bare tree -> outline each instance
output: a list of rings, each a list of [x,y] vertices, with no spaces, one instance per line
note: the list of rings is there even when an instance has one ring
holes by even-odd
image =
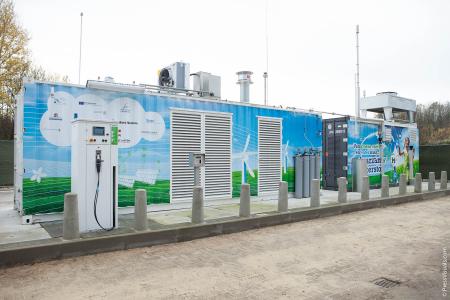
[[[58,82],[69,83],[70,81],[69,77],[66,75],[62,75],[55,73],[50,73],[45,71],[42,67],[38,66],[32,66],[29,70],[26,75],[29,78],[41,81]]]
[[[428,105],[418,105],[417,110],[416,119],[418,124],[421,144],[445,144],[450,143],[450,102],[442,103],[434,102]]]

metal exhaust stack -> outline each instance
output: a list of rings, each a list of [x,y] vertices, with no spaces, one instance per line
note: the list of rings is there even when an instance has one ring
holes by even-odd
[[[241,85],[240,86],[240,101],[243,102],[248,103],[249,101],[249,85],[254,83],[251,80],[251,75],[254,73],[250,71],[242,71],[235,73],[238,75],[238,79],[237,84]]]

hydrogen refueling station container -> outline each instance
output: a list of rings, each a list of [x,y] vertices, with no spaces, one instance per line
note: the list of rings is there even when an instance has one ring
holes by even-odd
[[[241,93],[240,101],[222,100],[220,77],[207,72],[190,73],[190,64],[178,62],[159,70],[158,85],[115,83],[111,77],[104,81],[89,80],[85,86],[73,84],[25,81],[22,94],[17,98],[15,134],[15,207],[23,216],[62,212],[65,192],[76,191],[79,195],[79,214],[85,230],[117,228],[117,215],[134,205],[135,189],[147,189],[147,204],[167,204],[166,210],[179,204],[192,201],[194,178],[204,187],[205,201],[232,199],[239,196],[242,182],[250,185],[251,195],[261,198],[272,198],[277,195],[279,181],[286,181],[291,197],[309,197],[311,179],[321,179],[323,189],[337,189],[337,177],[347,177],[349,191],[357,190],[362,176],[369,176],[371,187],[380,186],[382,174],[388,174],[392,185],[397,184],[401,173],[412,179],[419,165],[419,135],[414,119],[415,101],[400,97],[394,93],[384,93],[361,99],[362,118],[346,117],[322,120],[322,114],[298,109],[258,105],[249,102],[249,88],[252,81],[250,71],[237,72]],[[203,159],[202,168],[194,170],[190,162],[194,154]],[[366,118],[366,112],[383,114],[384,118]],[[398,112],[408,115],[407,121],[395,119]]]
[[[115,83],[111,77],[108,81],[88,81],[86,86],[69,84],[32,81],[25,81],[22,95],[17,98],[15,178],[15,206],[22,215],[44,214],[62,211],[64,194],[71,191],[74,179],[70,176],[75,164],[86,163],[81,157],[74,162],[71,153],[79,143],[112,145],[112,140],[104,133],[114,130],[104,126],[117,123],[117,165],[112,165],[103,158],[96,157],[96,148],[86,154],[87,165],[92,183],[88,185],[86,211],[92,224],[92,202],[95,197],[95,188],[103,183],[95,180],[100,173],[96,169],[99,163],[102,171],[105,166],[117,167],[117,176],[110,185],[112,190],[117,184],[117,204],[98,204],[115,214],[120,213],[122,207],[133,206],[135,189],[147,189],[148,204],[175,204],[192,200],[192,190],[194,182],[194,169],[188,164],[191,153],[205,154],[205,165],[200,172],[200,181],[204,189],[206,201],[239,197],[241,183],[250,183],[251,195],[264,198],[276,195],[279,181],[287,181],[291,197],[295,191],[295,155],[299,153],[320,153],[322,149],[322,119],[320,114],[307,111],[266,106],[249,103],[247,97],[235,102],[221,99],[220,90],[220,77],[204,72],[193,73],[192,78],[196,89],[189,90],[190,66],[185,63],[176,63],[160,70],[157,85]],[[83,140],[72,140],[72,126],[79,120],[90,122]],[[250,71],[239,75],[238,83],[247,90],[251,79]],[[115,226],[116,215],[105,217],[105,226]],[[248,97],[249,93],[245,90],[240,94]],[[110,201],[99,198],[95,201]],[[120,207],[117,213],[114,205]]]

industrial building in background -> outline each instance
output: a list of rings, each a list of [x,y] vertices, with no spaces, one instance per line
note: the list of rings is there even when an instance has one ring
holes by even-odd
[[[321,179],[324,188],[335,189],[337,177],[348,177],[350,191],[356,187],[355,180],[367,173],[373,186],[378,185],[382,174],[388,174],[392,185],[398,182],[399,174],[407,172],[410,179],[419,166],[418,131],[415,123],[402,123],[389,116],[390,108],[394,114],[401,108],[414,112],[416,107],[408,106],[392,95],[378,103],[369,97],[361,102],[361,110],[385,112],[386,120],[348,117],[336,119],[322,119],[321,113],[293,108],[272,107],[250,103],[251,71],[237,72],[241,97],[240,101],[221,100],[221,77],[202,71],[191,73],[189,63],[177,62],[160,70],[157,84],[124,84],[111,81],[89,80],[85,86],[57,83],[25,81],[23,92],[17,99],[15,175],[15,208],[25,216],[62,212],[64,193],[75,191],[82,197],[80,212],[88,218],[87,230],[114,227],[122,208],[134,205],[134,189],[147,190],[147,204],[191,202],[194,183],[203,186],[205,201],[224,200],[239,197],[241,184],[249,183],[251,195],[263,199],[269,199],[277,195],[279,181],[287,181],[290,197],[309,197],[310,179]],[[81,135],[72,133],[72,125],[82,122],[90,126]],[[352,172],[353,159],[363,160],[368,165],[365,170]],[[84,190],[75,177],[83,173],[88,181]],[[117,142],[110,137],[114,130],[108,124],[117,124]],[[193,168],[193,157],[201,159],[201,167]],[[117,164],[113,154],[117,150]]]

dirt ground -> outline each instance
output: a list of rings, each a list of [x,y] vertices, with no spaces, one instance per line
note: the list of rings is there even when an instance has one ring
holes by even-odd
[[[443,252],[450,248],[450,197],[434,200],[400,205],[256,230],[181,243],[109,253],[17,267],[0,270],[0,298],[11,299],[222,299],[445,299],[442,294],[443,282]],[[375,285],[373,281],[381,276],[400,282],[397,286],[386,288]]]

